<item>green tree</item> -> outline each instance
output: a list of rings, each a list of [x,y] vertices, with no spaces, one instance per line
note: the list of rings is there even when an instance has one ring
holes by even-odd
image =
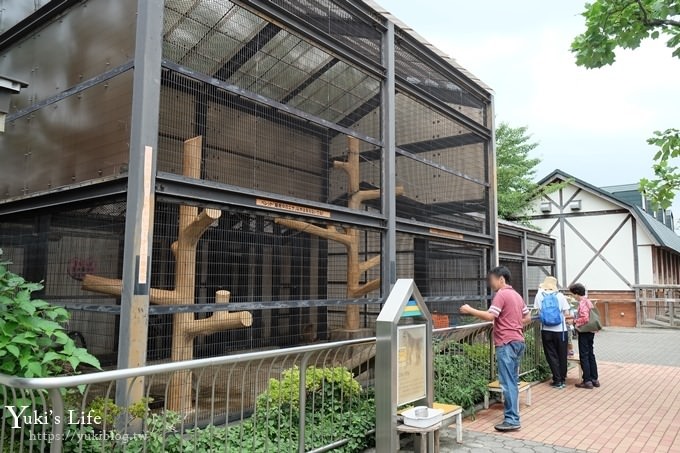
[[[588,68],[598,68],[615,63],[617,49],[637,49],[645,39],[665,39],[673,57],[680,58],[680,0],[597,0],[592,3],[586,3],[584,13],[586,30],[573,40],[572,51],[576,57],[576,64]],[[673,159],[680,157],[680,129],[670,128],[665,130],[654,132],[654,136],[646,141],[651,145],[657,146],[659,150],[654,157],[653,169],[655,176],[653,180],[641,179],[641,190],[651,199],[664,208],[668,208],[680,186],[680,169],[673,165]]]
[[[512,127],[506,123],[501,123],[496,129],[496,148],[498,195],[498,211],[499,217],[509,220],[523,220],[526,216],[532,200],[539,194],[540,188],[535,182],[536,168],[541,159],[530,157],[530,153],[539,145],[533,139],[526,126],[518,127]]]

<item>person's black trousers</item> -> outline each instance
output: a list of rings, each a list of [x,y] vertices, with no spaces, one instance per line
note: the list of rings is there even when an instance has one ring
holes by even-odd
[[[554,383],[564,383],[566,379],[567,374],[568,332],[555,332],[542,330],[542,340],[545,356],[552,373]]]
[[[591,382],[599,379],[597,365],[594,353],[594,339],[595,333],[591,332],[586,333],[579,333],[578,338],[579,354],[580,362],[583,374],[583,381],[586,382],[590,381]]]

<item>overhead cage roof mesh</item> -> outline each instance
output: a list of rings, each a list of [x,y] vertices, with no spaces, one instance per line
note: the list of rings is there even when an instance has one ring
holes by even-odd
[[[357,118],[356,111],[369,99],[379,96],[380,84],[378,80],[278,26],[231,2],[210,0],[167,0],[165,10],[164,41],[164,57],[181,65],[223,81],[336,123],[342,124],[345,118]],[[365,114],[379,106],[377,101]],[[338,15],[337,22],[343,22]]]
[[[360,69],[236,3],[223,0],[166,0],[164,24],[164,58],[180,65],[301,110],[345,127],[352,125],[380,106],[380,80]],[[434,51],[441,64],[448,65],[468,78],[468,73],[374,3],[366,2],[363,6],[373,10],[373,18],[359,17],[348,8],[339,5],[352,2],[323,0],[272,0],[273,4],[362,54],[380,68],[381,31],[377,25],[386,17],[398,24],[398,33]],[[488,88],[472,76],[468,82],[479,89],[474,93],[454,82],[452,78],[418,56],[419,49],[398,42],[396,50],[396,69],[398,78],[446,104],[454,105],[466,115],[483,125]]]

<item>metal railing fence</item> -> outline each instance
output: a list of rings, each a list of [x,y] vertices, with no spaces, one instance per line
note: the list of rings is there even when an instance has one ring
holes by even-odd
[[[375,425],[374,376],[375,337],[330,343],[322,343],[286,349],[279,349],[79,375],[48,378],[17,378],[0,374],[0,388],[4,417],[0,429],[0,452],[170,452],[286,452],[361,451],[370,444]],[[438,401],[472,407],[481,401],[486,384],[495,378],[491,322],[434,330],[435,392]],[[535,373],[541,366],[540,324],[533,323],[526,328],[527,352],[522,365],[522,374]],[[132,395],[136,387],[142,392],[116,404],[114,397],[122,385],[125,394]]]

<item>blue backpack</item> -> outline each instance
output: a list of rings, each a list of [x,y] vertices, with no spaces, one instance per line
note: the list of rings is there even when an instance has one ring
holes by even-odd
[[[560,310],[558,297],[556,292],[552,293],[546,293],[541,304],[540,317],[542,324],[546,326],[556,326],[562,324],[562,314]]]

